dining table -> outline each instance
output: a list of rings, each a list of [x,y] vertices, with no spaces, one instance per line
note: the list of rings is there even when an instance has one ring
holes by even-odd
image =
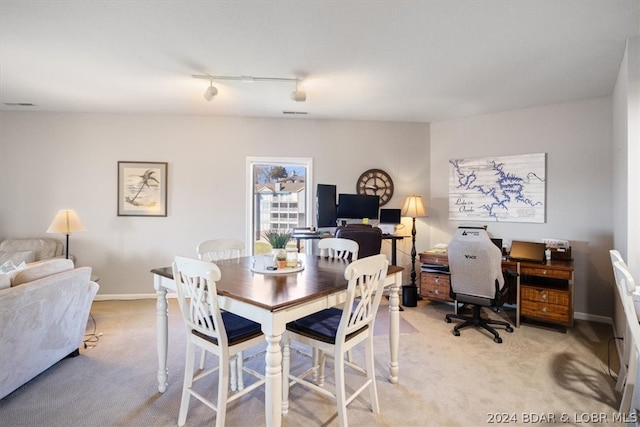
[[[344,276],[347,261],[308,254],[300,254],[298,268],[275,270],[265,270],[256,267],[257,257],[249,256],[214,262],[221,270],[221,278],[216,284],[220,308],[259,323],[266,339],[265,366],[265,420],[267,426],[281,426],[283,410],[282,385],[282,358],[281,341],[287,323],[319,311],[342,304],[345,300],[348,281]],[[157,313],[158,389],[162,394],[168,389],[167,353],[168,349],[168,315],[167,292],[176,290],[172,269],[168,266],[152,269],[157,300],[156,309]],[[399,294],[403,267],[389,265],[385,282],[388,292],[389,306],[389,382],[398,384],[399,314]]]

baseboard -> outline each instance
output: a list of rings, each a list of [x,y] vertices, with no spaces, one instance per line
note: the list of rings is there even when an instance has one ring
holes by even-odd
[[[613,321],[611,317],[596,315],[585,313],[578,312],[574,312],[574,319],[591,321],[595,322],[608,324],[613,325]]]
[[[119,300],[126,300],[149,299],[156,299],[158,294],[152,293],[150,294],[99,294],[94,297],[94,301]],[[171,292],[167,292],[167,298],[175,298],[178,296]]]

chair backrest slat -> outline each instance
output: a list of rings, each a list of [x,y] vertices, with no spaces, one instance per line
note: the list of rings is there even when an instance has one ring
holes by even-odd
[[[232,238],[221,238],[217,239],[213,239],[201,242],[196,249],[199,259],[214,261],[241,257],[244,251],[245,247],[244,243],[241,240]]]
[[[323,238],[318,243],[318,247],[320,250],[320,257],[327,257],[337,259],[351,260],[352,261],[358,259],[359,245],[356,241],[344,238]]]
[[[217,299],[216,281],[220,280],[221,273],[218,267],[212,262],[198,259],[176,256],[172,266],[181,313],[189,330],[193,330],[216,339],[221,346],[226,346],[228,342]]]
[[[372,328],[382,295],[387,272],[388,262],[386,255],[380,254],[353,261],[347,266],[344,277],[349,281],[344,311],[338,329],[337,336],[344,338],[348,335],[359,330],[365,326]],[[351,310],[345,309],[351,306]]]

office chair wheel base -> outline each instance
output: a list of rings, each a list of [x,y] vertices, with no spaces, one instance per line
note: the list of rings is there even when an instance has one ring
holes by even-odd
[[[450,318],[446,317],[445,320],[446,323],[451,323],[452,321]]]
[[[495,342],[500,344],[501,342],[502,344],[502,338],[500,337],[494,337],[494,340]]]
[[[511,326],[507,326],[505,329],[505,331],[510,332],[508,333],[512,333],[514,331],[512,327]]]
[[[454,336],[460,336],[460,332],[456,330],[454,330],[453,333]]]

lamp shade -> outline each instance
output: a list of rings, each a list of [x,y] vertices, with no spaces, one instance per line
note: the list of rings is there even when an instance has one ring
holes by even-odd
[[[426,216],[426,210],[423,203],[421,196],[412,195],[407,198],[402,209],[402,215],[406,217],[416,218]]]
[[[70,234],[75,232],[86,231],[86,228],[79,218],[77,214],[74,210],[60,210],[56,215],[53,221],[47,230],[47,233],[51,233]]]

